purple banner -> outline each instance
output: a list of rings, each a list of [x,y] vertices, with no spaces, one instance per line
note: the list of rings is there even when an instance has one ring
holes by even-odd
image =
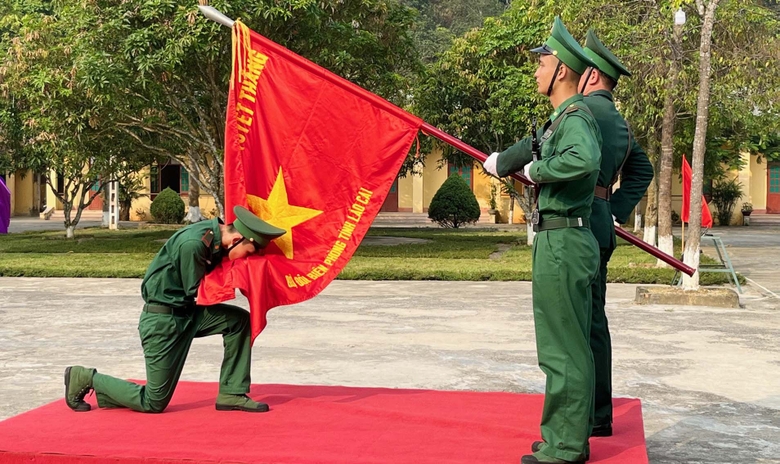
[[[1,177],[0,180],[0,234],[7,234],[10,222],[11,210],[11,193]]]

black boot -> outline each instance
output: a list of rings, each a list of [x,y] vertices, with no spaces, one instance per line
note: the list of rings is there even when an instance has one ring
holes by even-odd
[[[69,366],[64,373],[64,381],[66,390],[65,397],[67,405],[76,412],[85,412],[90,410],[91,406],[83,400],[86,395],[93,387],[92,378],[96,371],[95,369],[88,369],[81,366]]]
[[[598,425],[594,426],[590,436],[593,437],[608,437],[612,436],[612,424],[604,424],[602,425]]]

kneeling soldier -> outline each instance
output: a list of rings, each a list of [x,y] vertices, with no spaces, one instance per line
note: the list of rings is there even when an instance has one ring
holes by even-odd
[[[138,326],[146,364],[147,380],[146,386],[98,373],[95,369],[73,366],[66,368],[64,377],[67,405],[75,411],[90,411],[90,405],[83,400],[90,389],[95,391],[99,408],[125,407],[142,412],[162,412],[169,404],[193,339],[210,335],[222,334],[224,347],[216,409],[264,412],[269,410],[268,405],[254,401],[247,396],[250,385],[251,341],[249,313],[242,308],[224,304],[200,307],[195,300],[201,279],[225,258],[232,260],[240,259],[261,251],[269,242],[287,232],[265,222],[243,207],[235,206],[236,221],[226,226],[218,219],[196,223],[183,228],[174,234],[157,254],[148,268],[142,284],[142,295],[145,302]]]

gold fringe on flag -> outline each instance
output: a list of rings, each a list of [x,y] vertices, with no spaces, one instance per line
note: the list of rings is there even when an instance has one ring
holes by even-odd
[[[232,31],[233,63],[234,77],[239,85],[243,81],[245,70],[249,57],[249,53],[251,48],[250,33],[247,26],[238,19],[236,19]]]

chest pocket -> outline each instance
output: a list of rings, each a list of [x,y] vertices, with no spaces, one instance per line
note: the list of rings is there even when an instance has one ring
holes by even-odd
[[[542,159],[552,157],[550,156],[555,156],[555,146],[551,146],[546,143],[549,139],[553,137],[557,129],[567,116],[572,113],[579,110],[584,111],[593,116],[591,111],[586,107],[580,107],[574,104],[570,104],[562,114],[553,121],[548,121],[543,128],[544,131],[540,141]]]

